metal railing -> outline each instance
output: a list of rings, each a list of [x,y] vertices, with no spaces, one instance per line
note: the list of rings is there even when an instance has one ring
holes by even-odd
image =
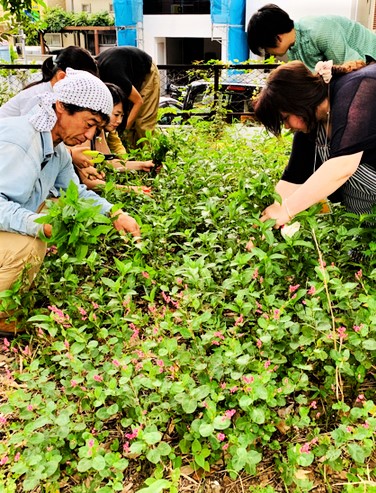
[[[277,67],[277,64],[257,63],[250,63],[246,64],[174,64],[158,65],[161,82],[161,96],[171,95],[171,85],[177,86],[183,88],[195,80],[202,80],[210,81],[210,86],[213,93],[213,108],[217,104],[220,87],[223,81],[250,84],[261,86],[270,71]],[[41,78],[41,64],[8,64],[4,63],[0,65],[0,105],[15,94],[21,90],[28,84]]]

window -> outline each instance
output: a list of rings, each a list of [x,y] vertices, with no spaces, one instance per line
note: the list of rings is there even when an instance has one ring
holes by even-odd
[[[91,13],[91,4],[82,4],[81,6],[82,8],[81,7],[82,12]]]
[[[59,33],[46,33],[44,36],[45,41],[48,46],[52,48],[58,47],[62,47],[63,46],[62,39],[62,35]]]
[[[143,11],[144,15],[171,14],[210,14],[210,0],[144,0],[143,7]]]

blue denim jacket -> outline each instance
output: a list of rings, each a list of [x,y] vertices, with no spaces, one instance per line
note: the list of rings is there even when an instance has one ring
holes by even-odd
[[[0,119],[0,231],[15,232],[32,236],[37,236],[43,225],[35,223],[35,219],[42,215],[35,212],[49,195],[49,191],[54,188],[66,190],[71,180],[78,185],[80,198],[94,199],[97,204],[102,206],[102,213],[107,214],[113,205],[92,191],[87,190],[86,186],[80,184],[72,164],[71,158],[64,144],[60,143],[54,149],[51,132],[37,132],[28,120],[30,116],[26,115],[18,117]]]

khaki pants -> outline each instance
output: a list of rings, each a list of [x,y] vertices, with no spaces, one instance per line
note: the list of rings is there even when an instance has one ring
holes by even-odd
[[[46,243],[40,239],[15,233],[4,232],[0,231],[0,292],[9,289],[12,285],[20,276],[25,267],[28,267],[27,274],[30,286],[43,261],[46,251]],[[0,318],[6,317],[6,314],[0,312]]]
[[[140,90],[140,93],[143,99],[143,103],[134,124],[131,129],[125,132],[126,138],[126,142],[130,147],[135,148],[137,147],[136,143],[140,138],[145,137],[146,130],[153,131],[156,126],[159,106],[160,90],[160,78],[159,71],[156,65],[152,63],[150,71],[146,76]]]

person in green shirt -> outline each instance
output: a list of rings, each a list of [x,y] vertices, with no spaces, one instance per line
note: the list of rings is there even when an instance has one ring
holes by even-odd
[[[294,22],[284,10],[274,4],[267,4],[255,12],[248,23],[247,34],[249,48],[255,54],[261,56],[263,51],[267,54],[281,57],[287,54],[288,60],[300,60],[312,71],[319,60],[333,60],[333,64],[341,64],[348,61],[361,60],[368,62],[376,60],[376,34],[362,25],[345,17],[336,15],[322,16],[308,16]]]

